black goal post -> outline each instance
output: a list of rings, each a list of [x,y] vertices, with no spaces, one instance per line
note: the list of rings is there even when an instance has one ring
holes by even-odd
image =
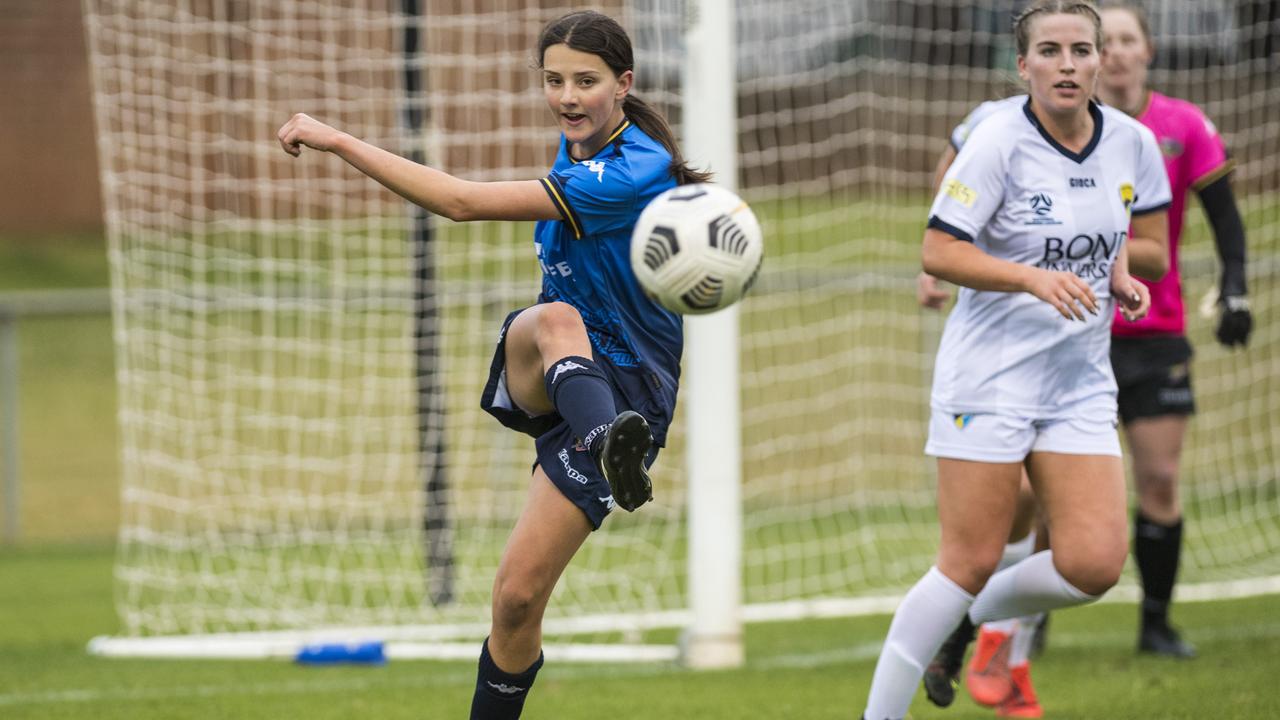
[[[414,346],[417,390],[418,468],[425,492],[423,513],[425,578],[428,597],[434,605],[449,604],[454,598],[454,559],[445,450],[444,396],[441,380],[438,375],[440,344],[438,325],[439,318],[432,248],[433,230],[429,214],[415,204],[412,208],[411,242],[413,262]],[[409,140],[409,158],[424,163],[423,131],[427,116],[424,73],[420,56],[422,15],[419,0],[401,0],[405,23],[403,38],[404,111],[402,120]]]

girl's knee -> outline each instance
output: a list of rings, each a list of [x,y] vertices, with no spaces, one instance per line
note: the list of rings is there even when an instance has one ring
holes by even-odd
[[[942,552],[938,565],[940,571],[958,585],[971,594],[977,594],[985,585],[998,566],[1002,554],[997,550],[984,552],[980,551]]]
[[[550,334],[555,335],[568,331],[585,331],[585,325],[579,311],[570,304],[562,302],[552,302],[542,306],[537,317],[538,330],[540,335]]]
[[[1069,553],[1062,555],[1055,551],[1054,564],[1060,575],[1075,588],[1087,594],[1097,596],[1105,593],[1118,582],[1122,574],[1127,548],[1109,548],[1088,553]]]
[[[495,626],[510,630],[541,621],[541,609],[544,600],[539,592],[529,584],[500,579],[495,587],[493,601],[493,621]]]

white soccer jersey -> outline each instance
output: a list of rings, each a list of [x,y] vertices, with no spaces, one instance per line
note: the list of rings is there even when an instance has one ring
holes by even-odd
[[[1101,305],[1099,314],[1082,321],[1064,319],[1055,308],[1029,294],[961,289],[946,326],[936,360],[932,398],[933,407],[956,414],[990,412],[1012,413],[1031,418],[1053,418],[1079,403],[1096,400],[1113,404],[1116,387],[1109,359],[1110,326],[1114,309],[1110,293],[1111,268],[1127,236],[1131,214],[1154,212],[1169,206],[1171,195],[1159,148],[1151,131],[1119,111],[1089,103],[1096,130],[1088,145],[1078,155],[1059,144],[1041,127],[1026,103],[1005,102],[970,130],[931,208],[929,226],[970,242],[994,257],[1047,269],[1074,272],[1090,284]]]
[[[950,137],[950,143],[957,152],[961,149],[974,128],[983,120],[997,111],[1008,106],[1019,106],[1027,102],[1028,96],[1024,94],[1005,98],[997,100],[985,101],[974,108],[953,130]]]

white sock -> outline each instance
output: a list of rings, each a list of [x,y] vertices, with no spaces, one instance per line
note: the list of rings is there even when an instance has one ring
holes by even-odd
[[[1036,628],[1043,613],[1038,613],[1023,617],[1010,621],[1015,624],[1016,628],[1013,634],[1010,651],[1009,666],[1014,667],[1027,663]]]
[[[999,632],[1011,637],[1017,632],[1018,624],[1018,619],[1005,619],[984,623],[981,627],[984,632],[991,631]]]
[[[1036,538],[1036,534],[1033,529],[1024,539],[1007,543],[997,568],[997,572],[1005,569],[1027,558],[1033,553]]]
[[[1033,529],[1028,536],[1020,540],[1006,544],[1002,557],[997,567],[998,572],[1018,563],[1030,556],[1034,548],[1035,538],[1035,533]],[[1012,637],[1016,633],[1018,621],[1014,618],[984,623],[981,630],[999,632]]]
[[[976,624],[1001,619],[1030,615],[1035,613],[1083,604],[1097,600],[1099,596],[1089,595],[1071,585],[1054,567],[1051,549],[1033,555],[1025,560],[993,575],[975,600],[969,611],[970,618]]]
[[[876,667],[864,717],[868,720],[899,720],[905,716],[926,667],[948,636],[960,622],[974,597],[933,567],[906,595],[896,611]]]

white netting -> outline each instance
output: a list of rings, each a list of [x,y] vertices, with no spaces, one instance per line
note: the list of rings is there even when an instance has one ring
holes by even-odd
[[[118,568],[118,605],[129,634],[144,635],[355,625],[464,624],[483,633],[496,563],[524,497],[533,445],[482,414],[477,405],[498,328],[507,311],[534,301],[537,275],[529,224],[430,222],[426,254],[415,257],[415,215],[399,199],[334,158],[308,152],[295,161],[279,150],[273,132],[292,112],[309,112],[359,137],[471,179],[537,179],[551,166],[556,136],[531,69],[533,43],[543,22],[570,9],[527,2],[423,1],[417,18],[399,0],[86,0],[113,279],[125,484]],[[916,307],[912,291],[931,169],[951,126],[980,100],[1012,91],[1008,3],[752,0],[738,3],[739,186],[764,223],[768,246],[763,274],[742,312],[746,601],[760,603],[898,593],[928,567],[936,541],[932,465],[922,455],[929,376],[941,319]],[[1156,87],[1200,103],[1221,129],[1240,164],[1235,179],[1251,240],[1251,286],[1259,327],[1248,352],[1227,353],[1210,340],[1208,322],[1192,320],[1199,405],[1184,464],[1189,533],[1184,582],[1280,574],[1280,464],[1275,453],[1279,404],[1273,251],[1280,226],[1280,100],[1274,22],[1265,3],[1235,3],[1212,9],[1169,1],[1152,16],[1165,60],[1152,76]],[[622,615],[685,609],[683,430],[679,418],[655,474],[657,501],[632,516],[618,512],[581,550],[550,603],[551,620]],[[637,44],[638,92],[664,109],[678,128],[683,1],[638,0],[601,9],[619,16]],[[1210,236],[1192,207],[1184,260],[1191,304],[1215,279]]]

